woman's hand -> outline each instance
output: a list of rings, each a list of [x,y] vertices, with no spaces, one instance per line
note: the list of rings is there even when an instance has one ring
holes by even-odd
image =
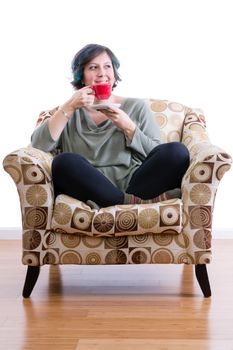
[[[68,113],[71,114],[73,114],[76,109],[84,107],[89,107],[93,104],[95,97],[94,93],[91,87],[90,86],[86,86],[76,91],[70,99],[62,105],[64,110]]]
[[[73,116],[76,109],[83,107],[91,106],[93,104],[95,96],[94,97],[93,90],[88,86],[85,87],[76,91],[70,99],[62,105],[60,107],[53,116],[49,119],[48,124],[49,129],[51,136],[53,140],[57,140],[59,138],[67,123],[72,117]]]
[[[136,127],[136,125],[123,110],[120,109],[115,107],[111,107],[111,108],[105,110],[101,110],[101,112],[105,114],[108,118],[112,120],[113,124],[115,125],[122,130],[127,137],[131,140],[133,139],[133,137]]]

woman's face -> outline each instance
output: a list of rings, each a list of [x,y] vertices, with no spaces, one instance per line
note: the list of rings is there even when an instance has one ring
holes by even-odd
[[[106,52],[103,52],[103,53],[97,56],[87,63],[84,68],[84,80],[83,78],[84,85],[91,85],[105,83],[109,83],[112,87],[115,81],[114,72],[113,66],[110,58]]]

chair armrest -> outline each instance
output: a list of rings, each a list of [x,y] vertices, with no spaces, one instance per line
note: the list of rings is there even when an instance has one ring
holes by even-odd
[[[230,169],[232,163],[232,159],[230,155],[225,151],[219,147],[212,144],[209,138],[206,127],[206,123],[204,115],[202,109],[187,109],[186,115],[184,121],[182,135],[182,143],[184,143],[188,149],[190,153],[190,165],[185,175],[183,180],[183,184],[189,181],[191,175],[192,179],[192,183],[195,182],[208,182],[208,184],[213,184],[217,185],[223,176],[226,171]],[[197,166],[199,170],[202,163],[208,163],[212,164],[211,167],[214,172],[211,180],[205,181],[206,173],[196,178],[197,172]],[[197,181],[193,181],[195,177]],[[194,171],[196,174],[195,176]]]
[[[225,172],[231,168],[232,160],[229,154],[220,148],[210,143],[205,142],[194,145],[193,150],[195,147],[195,156],[191,157],[190,165],[185,174],[182,180],[182,192],[185,190],[191,192],[194,186],[200,190],[208,192],[207,187],[215,194],[218,187],[219,183],[223,176]],[[197,199],[192,198],[194,201],[192,205],[200,205],[204,204],[209,205],[210,202],[205,203],[204,193],[200,194],[201,197],[202,195],[202,199],[199,203]],[[202,186],[195,186],[198,184],[202,184]],[[214,202],[214,196],[211,201]]]
[[[3,163],[4,170],[9,173],[16,185],[20,200],[22,216],[22,224],[25,234],[25,230],[45,230],[50,228],[54,199],[54,194],[51,173],[51,165],[53,156],[50,154],[34,148],[30,146],[19,149],[9,154],[4,158]]]
[[[219,183],[225,172],[230,169],[232,162],[231,156],[219,147],[212,144],[207,133],[205,119],[202,110],[191,110],[187,113],[184,121],[183,130],[182,142],[186,145],[190,152],[190,165],[182,181],[182,195],[183,205],[184,231],[189,237],[191,243],[189,249],[195,249],[200,248],[204,251],[211,247],[211,240],[212,218],[216,193]]]
[[[200,109],[192,109],[188,108],[186,109],[185,118],[183,124],[182,137],[181,141],[185,144],[188,149],[189,150],[191,159],[192,159],[197,155],[199,151],[199,147],[198,145],[206,144],[207,148],[210,143],[211,143],[208,134],[206,127],[206,123],[204,115],[202,110]]]

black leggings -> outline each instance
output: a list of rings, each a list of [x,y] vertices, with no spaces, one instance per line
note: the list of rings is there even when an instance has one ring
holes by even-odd
[[[83,156],[73,153],[62,153],[54,157],[52,164],[52,175],[55,191],[55,195],[61,194],[65,194],[82,201],[92,200],[102,207],[105,207],[117,204],[124,204],[124,193],[114,185],[99,171],[88,162]],[[189,165],[189,153],[187,149],[182,143],[176,142],[172,142],[162,144],[154,148],[136,171],[132,177],[126,192],[137,196],[143,199],[149,199],[154,198],[166,191],[171,189],[180,187],[182,178]]]

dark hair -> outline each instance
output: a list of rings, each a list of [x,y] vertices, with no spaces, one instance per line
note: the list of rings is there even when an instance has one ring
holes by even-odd
[[[72,61],[71,67],[73,76],[73,81],[70,83],[77,89],[79,89],[83,87],[83,81],[84,69],[85,65],[89,62],[94,58],[104,52],[106,52],[110,58],[112,63],[113,69],[114,70],[115,82],[113,86],[113,88],[117,86],[118,81],[121,81],[120,74],[119,76],[118,70],[120,63],[116,56],[114,54],[108,47],[96,44],[89,44],[85,46],[82,49],[76,53]]]

